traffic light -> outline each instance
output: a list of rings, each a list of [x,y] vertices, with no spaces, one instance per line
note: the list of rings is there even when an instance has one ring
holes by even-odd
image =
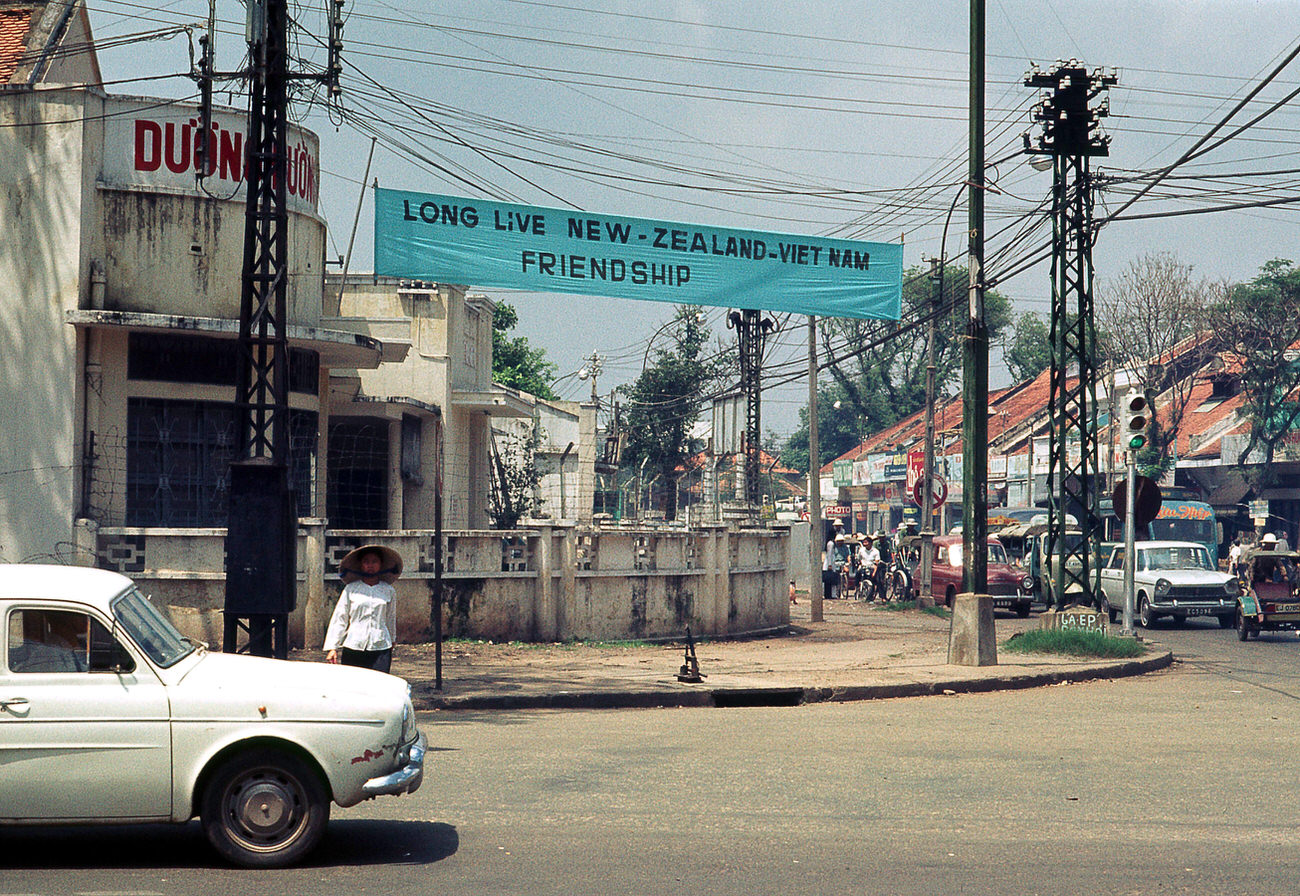
[[[1126,400],[1126,430],[1125,447],[1131,451],[1135,451],[1145,446],[1147,442],[1148,406],[1146,396],[1140,392],[1135,392]]]

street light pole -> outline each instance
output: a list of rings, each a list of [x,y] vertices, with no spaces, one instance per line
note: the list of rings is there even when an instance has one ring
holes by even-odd
[[[969,165],[968,229],[969,245],[969,313],[965,334],[963,364],[963,522],[964,588],[968,593],[984,594],[987,590],[987,470],[988,336],[984,310],[984,202],[985,0],[970,0]]]
[[[932,268],[931,273],[935,288],[929,324],[927,330],[927,350],[924,452],[922,492],[923,496],[920,534],[922,541],[920,570],[918,606],[923,608],[934,606],[932,587],[933,553],[933,540],[935,533],[932,527],[934,509],[933,496],[935,432],[934,411],[936,370],[935,357],[935,329],[941,301],[943,255],[937,259],[930,259]]]

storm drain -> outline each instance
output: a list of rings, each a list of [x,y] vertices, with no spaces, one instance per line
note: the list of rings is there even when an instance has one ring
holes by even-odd
[[[797,706],[803,701],[803,689],[796,687],[788,688],[762,688],[727,690],[717,690],[713,692],[713,700],[716,707]]]

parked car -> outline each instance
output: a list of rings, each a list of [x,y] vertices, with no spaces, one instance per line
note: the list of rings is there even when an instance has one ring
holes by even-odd
[[[1248,552],[1242,561],[1243,589],[1238,600],[1235,618],[1238,637],[1243,642],[1265,630],[1300,630],[1300,553],[1256,548]]]
[[[1181,541],[1145,541],[1135,544],[1134,607],[1138,623],[1147,629],[1161,618],[1170,617],[1182,622],[1192,616],[1216,616],[1221,627],[1231,627],[1237,614],[1238,582],[1234,577],[1217,569],[1204,545]],[[1101,608],[1115,622],[1124,607],[1124,569],[1125,547],[1119,544],[1112,549],[1100,572]]]
[[[215,653],[181,635],[127,577],[100,569],[0,564],[0,823],[26,825],[102,823],[186,822],[197,814],[210,844],[227,860],[244,866],[271,867],[297,862],[317,844],[327,824],[331,801],[344,808],[379,795],[413,793],[422,783],[426,739],[417,729],[407,684],[397,677],[358,668]]]
[[[987,593],[992,596],[994,608],[1012,609],[1022,618],[1028,616],[1031,608],[1033,580],[1029,575],[1011,565],[1003,546],[997,538],[990,536],[987,542]],[[931,581],[931,593],[937,602],[951,607],[956,595],[963,589],[963,539],[961,535],[935,536]],[[920,585],[914,574],[914,587],[919,595]]]

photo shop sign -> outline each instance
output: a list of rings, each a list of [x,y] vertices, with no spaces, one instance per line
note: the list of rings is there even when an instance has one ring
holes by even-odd
[[[214,109],[210,126],[204,134],[196,107],[127,98],[106,99],[104,176],[105,186],[147,189],[176,194],[190,194],[246,202],[245,170],[247,115],[231,109]],[[290,211],[316,215],[320,177],[318,137],[302,128],[289,127],[286,150],[286,199]],[[201,162],[198,150],[205,139],[208,147],[208,174],[201,187],[196,178]]]
[[[902,246],[724,228],[385,189],[375,189],[375,268],[378,275],[489,287],[779,311],[831,317],[898,320],[901,308]]]

